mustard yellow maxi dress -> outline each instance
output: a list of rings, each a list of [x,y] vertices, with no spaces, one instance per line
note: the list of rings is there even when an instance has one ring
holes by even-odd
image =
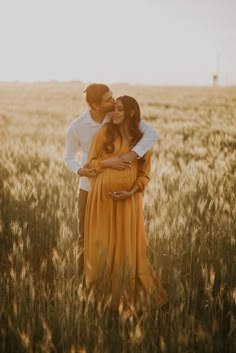
[[[157,277],[151,268],[146,253],[146,248],[144,222],[144,215],[142,203],[142,192],[149,181],[150,163],[150,152],[146,153],[142,160],[135,160],[130,167],[124,170],[117,170],[109,168],[101,169],[101,160],[120,155],[130,151],[130,145],[118,137],[115,141],[115,151],[109,155],[104,151],[103,145],[107,128],[105,124],[95,136],[88,156],[89,166],[95,168],[100,171],[96,177],[91,179],[91,186],[88,197],[85,221],[85,273],[86,283],[89,288],[93,288],[98,300],[110,299],[113,307],[118,307],[121,302],[139,308],[149,304],[157,306],[166,302],[166,293],[161,286]],[[109,192],[129,190],[136,184],[141,192],[137,192],[127,200],[114,201],[108,196]]]

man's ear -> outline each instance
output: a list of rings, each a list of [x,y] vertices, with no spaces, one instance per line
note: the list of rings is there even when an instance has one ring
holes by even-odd
[[[98,105],[95,103],[93,103],[90,105],[91,109],[96,111],[99,110]]]

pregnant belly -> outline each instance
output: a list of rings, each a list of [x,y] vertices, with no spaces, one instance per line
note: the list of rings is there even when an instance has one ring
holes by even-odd
[[[104,192],[110,192],[126,190],[126,191],[130,190],[133,186],[136,180],[136,171],[134,167],[130,168],[129,168],[122,170],[117,170],[108,168],[104,170],[101,176],[102,178],[102,184]]]

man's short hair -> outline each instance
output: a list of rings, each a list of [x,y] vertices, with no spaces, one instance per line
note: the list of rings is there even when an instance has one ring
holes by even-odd
[[[99,105],[101,103],[103,95],[110,90],[108,86],[104,84],[100,84],[94,83],[89,85],[84,89],[85,97],[86,101],[91,108],[92,104],[97,104]]]

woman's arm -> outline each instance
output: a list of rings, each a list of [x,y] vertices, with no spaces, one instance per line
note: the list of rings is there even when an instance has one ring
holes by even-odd
[[[91,167],[95,168],[98,170],[105,168],[109,168],[121,170],[129,167],[132,162],[138,158],[142,158],[154,145],[157,139],[157,134],[153,127],[142,120],[139,125],[140,129],[143,133],[143,135],[139,142],[134,146],[130,152],[126,153],[121,156],[117,157],[101,158],[91,164]],[[105,132],[103,137],[102,146],[105,138]]]
[[[94,137],[93,141],[92,142],[88,156],[88,167],[94,169],[98,171],[105,168],[111,168],[115,169],[120,170],[130,167],[131,163],[123,160],[116,156],[117,157],[108,157],[103,156],[103,147],[105,139],[106,130],[106,126],[103,126],[97,133]]]

